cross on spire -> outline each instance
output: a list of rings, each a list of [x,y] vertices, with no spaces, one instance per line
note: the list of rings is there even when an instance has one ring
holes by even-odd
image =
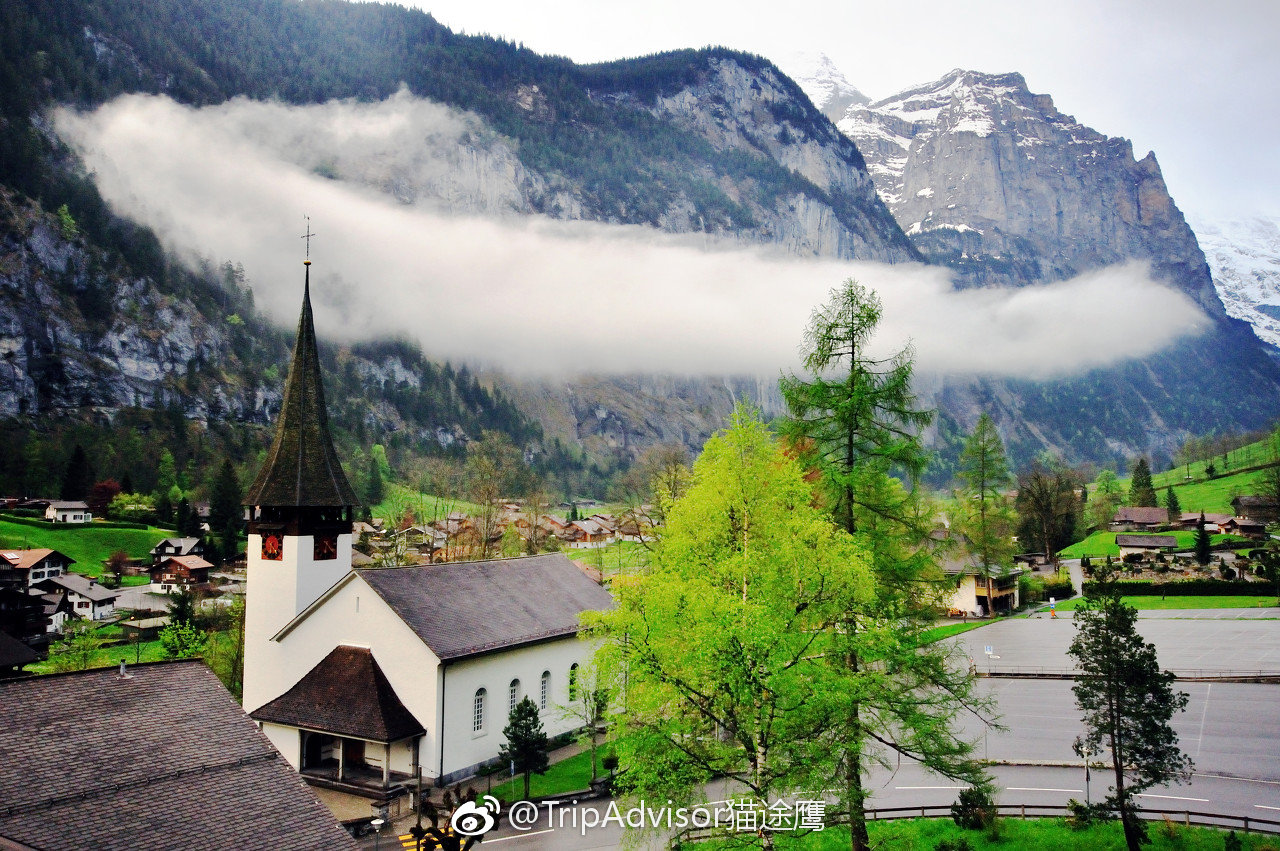
[[[307,224],[306,229],[306,233],[300,237],[306,240],[307,244],[306,249],[306,257],[305,264],[310,266],[309,255],[310,238],[317,235],[310,231],[310,216],[304,216]]]

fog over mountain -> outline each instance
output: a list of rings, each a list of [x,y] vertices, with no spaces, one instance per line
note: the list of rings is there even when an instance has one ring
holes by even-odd
[[[157,230],[169,248],[186,256],[233,257],[243,261],[261,305],[285,322],[297,312],[302,216],[308,214],[319,237],[313,243],[314,294],[322,328],[346,338],[395,334],[417,340],[432,357],[467,360],[519,373],[639,371],[773,375],[798,364],[797,350],[809,313],[839,281],[852,276],[879,292],[887,308],[878,343],[885,352],[913,342],[920,371],[1039,378],[1063,375],[1151,353],[1206,326],[1202,315],[1185,296],[1153,281],[1143,264],[1120,264],[1063,282],[1017,291],[953,290],[948,271],[937,267],[795,258],[771,249],[629,226],[557,221],[541,216],[447,214],[444,203],[483,210],[512,193],[488,171],[471,181],[461,164],[502,145],[477,117],[402,93],[384,102],[292,106],[239,99],[214,107],[190,108],[161,97],[127,96],[86,114],[60,109],[54,124],[96,174],[100,190],[117,209]],[[1154,320],[1131,329],[1127,315],[1140,306]]]

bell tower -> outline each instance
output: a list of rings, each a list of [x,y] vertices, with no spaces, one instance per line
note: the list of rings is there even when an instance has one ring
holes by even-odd
[[[309,291],[310,260],[305,261],[304,293],[296,340],[274,439],[263,465],[245,497],[248,519],[244,692],[243,707],[248,711],[268,702],[294,684],[280,680],[278,646],[270,639],[284,626],[351,570],[353,514],[357,500],[336,455],[329,431]]]

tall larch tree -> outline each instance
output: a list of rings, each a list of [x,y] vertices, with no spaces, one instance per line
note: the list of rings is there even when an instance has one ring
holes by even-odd
[[[804,376],[785,375],[780,386],[790,412],[782,431],[807,465],[819,472],[822,492],[834,522],[870,550],[878,591],[872,604],[847,609],[828,656],[834,664],[862,683],[846,693],[841,717],[832,726],[838,737],[838,776],[826,779],[838,784],[851,827],[851,846],[857,851],[868,847],[864,778],[871,764],[890,752],[907,753],[948,777],[977,777],[967,749],[949,732],[955,701],[929,702],[939,696],[962,694],[966,685],[945,650],[913,639],[933,623],[937,608],[948,591],[928,540],[932,515],[915,483],[929,460],[919,436],[933,414],[920,408],[912,390],[913,356],[909,346],[885,358],[872,354],[869,345],[883,312],[877,295],[851,279],[831,291],[829,300],[814,311],[804,337]],[[865,639],[867,630],[891,632],[893,639],[869,654]],[[916,735],[930,723],[938,736]],[[927,697],[914,704],[902,698],[907,694]],[[878,676],[888,670],[897,672],[897,681]]]
[[[967,546],[978,561],[987,585],[987,599],[992,600],[992,578],[1008,573],[1015,550],[1014,538],[1015,516],[1004,491],[1013,481],[1002,441],[994,423],[985,412],[980,417],[962,452],[959,475],[963,485],[959,494],[958,525],[967,539]]]

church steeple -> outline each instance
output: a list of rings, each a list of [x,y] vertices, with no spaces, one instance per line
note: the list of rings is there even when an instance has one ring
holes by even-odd
[[[245,501],[249,506],[285,508],[351,508],[358,502],[338,460],[329,431],[309,291],[309,260],[307,260],[302,308],[293,355],[273,443],[257,477],[246,493]]]

